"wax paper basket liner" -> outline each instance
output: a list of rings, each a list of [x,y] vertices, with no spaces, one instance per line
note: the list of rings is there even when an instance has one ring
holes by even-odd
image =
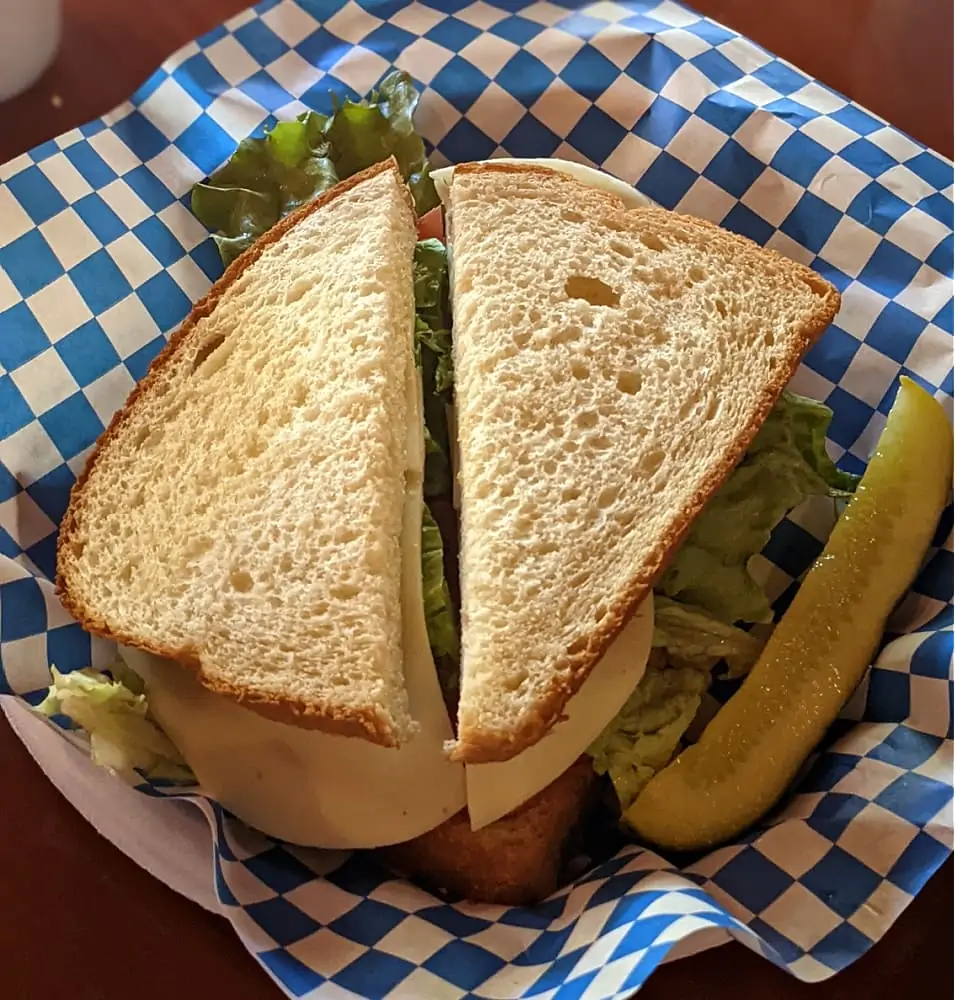
[[[601,3],[442,0],[408,4],[385,0],[282,0],[248,10],[177,53],[117,111],[0,166],[0,690],[37,703],[53,663],[63,670],[108,663],[114,651],[73,624],[52,593],[56,528],[90,447],[171,332],[222,269],[214,245],[188,208],[190,186],[226,159],[240,139],[306,108],[331,110],[329,91],[361,97],[394,65],[407,70],[424,90],[416,121],[438,163],[503,155],[564,157],[601,166],[665,206],[709,218],[814,267],[843,292],[843,310],[798,373],[793,387],[832,406],[831,449],[843,467],[859,472],[882,427],[901,372],[926,386],[952,411],[952,164],[723,26],[670,2]],[[803,980],[820,980],[849,964],[877,940],[949,853],[952,828],[952,553],[949,515],[915,587],[895,616],[896,634],[790,800],[758,830],[679,871],[655,854],[632,847],[532,910],[445,903],[355,857],[292,849],[247,830],[203,799],[213,829],[217,897],[248,948],[290,997],[613,998],[630,996],[677,943],[705,929],[722,928]],[[760,561],[771,591],[783,608],[799,575],[819,551],[832,518],[813,507],[783,522]]]

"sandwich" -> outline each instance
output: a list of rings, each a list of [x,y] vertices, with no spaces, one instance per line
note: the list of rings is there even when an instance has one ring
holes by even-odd
[[[90,733],[94,754],[111,768],[151,779],[194,777],[202,790],[252,826],[297,845],[375,850],[382,862],[436,889],[477,900],[527,904],[553,892],[595,815],[613,827],[690,737],[714,677],[742,677],[758,658],[774,609],[749,569],[783,515],[812,495],[846,500],[856,483],[825,454],[828,408],[786,391],[789,378],[840,308],[838,292],[815,272],[709,223],[650,206],[619,181],[573,163],[500,161],[461,165],[433,176],[407,130],[414,101],[391,77],[370,103],[342,105],[328,121],[309,115],[252,144],[197,190],[194,205],[212,210],[227,270],[175,334],[103,436],[76,485],[58,537],[58,593],[82,627],[119,643],[124,662],[106,673],[55,674],[43,712],[67,716]],[[358,161],[346,135],[355,106],[399,124],[395,140]]]
[[[413,270],[416,234],[412,199],[393,162],[384,162],[354,176],[290,214],[239,256],[173,337],[101,440],[76,486],[59,534],[58,587],[64,606],[89,630],[119,642],[148,691],[150,710],[208,792],[249,823],[292,842],[356,848],[417,835],[465,805],[461,771],[440,752],[452,732],[428,643],[420,567],[424,442],[414,344],[415,312]],[[385,834],[377,817],[391,805],[394,815]]]

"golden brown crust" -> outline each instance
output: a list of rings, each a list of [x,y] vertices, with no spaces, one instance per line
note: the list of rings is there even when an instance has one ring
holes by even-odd
[[[57,546],[56,592],[65,608],[86,631],[158,656],[174,660],[195,671],[200,682],[209,689],[239,702],[262,715],[279,722],[349,736],[357,736],[387,747],[397,746],[396,736],[387,720],[372,709],[346,717],[316,712],[314,707],[297,700],[257,696],[222,679],[203,674],[196,650],[165,647],[114,629],[94,610],[70,590],[70,550],[74,543],[85,502],[84,488],[101,454],[115,442],[137,404],[153,390],[179,350],[186,346],[197,324],[212,313],[227,290],[267,249],[301,221],[368,179],[390,170],[398,175],[413,220],[414,206],[410,193],[402,180],[394,158],[375,165],[343,181],[278,222],[232,263],[193,309],[152,362],[144,378],[139,382],[99,439],[83,471],[72,488],[69,506],[61,523]]]
[[[720,241],[755,264],[772,266],[808,285],[819,298],[818,310],[793,334],[784,361],[775,368],[772,379],[763,387],[751,419],[739,434],[662,539],[641,571],[636,574],[582,647],[555,663],[554,677],[547,697],[520,729],[504,737],[498,733],[477,733],[455,743],[450,758],[467,764],[506,761],[540,741],[559,720],[570,698],[580,689],[599,660],[631,618],[660,577],[701,510],[740,461],[808,350],[835,318],[840,306],[840,295],[834,287],[809,268],[709,222],[654,207],[626,209],[618,197],[601,191],[608,212],[618,213],[618,218],[634,223],[649,219],[695,230],[711,242]],[[582,184],[546,166],[489,162],[458,165],[454,174],[506,173],[552,179],[559,177],[578,187]]]
[[[480,831],[472,832],[466,811],[460,812],[432,831],[414,840],[377,852],[385,864],[432,889],[474,901],[510,905],[530,905],[545,898],[558,889],[560,875],[579,823],[595,794],[597,780],[590,757],[581,757],[562,775],[525,805]]]

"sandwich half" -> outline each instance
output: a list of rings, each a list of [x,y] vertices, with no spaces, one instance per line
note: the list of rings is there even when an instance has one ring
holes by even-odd
[[[656,583],[698,515],[745,453],[809,347],[834,318],[840,300],[835,290],[811,270],[707,222],[652,207],[629,209],[617,196],[540,165],[486,163],[455,168],[448,201],[453,262],[455,397],[460,456],[462,636],[461,687],[454,758],[470,764],[510,760],[546,737]]]
[[[119,667],[107,683],[74,673],[56,680],[50,702],[89,730],[96,746],[138,741],[137,765],[156,760],[163,745],[148,720],[158,723],[206,793],[254,827],[289,842],[334,848],[374,847],[416,837],[465,807],[464,773],[442,753],[452,730],[429,646],[422,585],[422,470],[425,463],[420,381],[415,363],[413,262],[417,235],[411,199],[396,165],[390,160],[354,176],[280,222],[235,261],[188,317],[99,442],[73,491],[58,541],[59,594],[84,628],[116,641],[139,679],[124,691]],[[128,759],[120,748],[110,760]]]
[[[387,849],[388,862],[425,883],[473,898],[508,904],[531,902],[554,890],[598,794],[595,772],[610,775],[622,809],[678,750],[722,657],[739,673],[758,655],[760,640],[732,625],[738,617],[764,621],[765,598],[745,568],[781,515],[809,495],[847,486],[821,448],[828,416],[818,403],[780,395],[802,358],[839,310],[839,294],[814,272],[708,223],[640,204],[639,196],[605,175],[573,164],[492,162],[452,167],[435,175],[446,206],[451,253],[460,528],[462,643],[455,757],[466,762],[468,811],[410,842]],[[691,530],[696,523],[731,535],[724,566]],[[685,586],[700,566],[726,594],[722,608],[707,588]],[[743,580],[759,593],[743,616],[734,612],[733,590]],[[722,510],[741,498],[751,503],[735,529]],[[613,689],[619,676],[630,676],[629,690]],[[671,600],[685,593],[707,607]]]
[[[416,226],[409,194],[394,164],[384,163],[345,182],[285,219],[232,264],[171,340],[105,434],[75,488],[58,540],[59,595],[67,608],[87,630],[189,666],[204,686],[278,721],[361,738],[394,748],[414,732],[402,664],[401,553],[414,315],[411,271]]]

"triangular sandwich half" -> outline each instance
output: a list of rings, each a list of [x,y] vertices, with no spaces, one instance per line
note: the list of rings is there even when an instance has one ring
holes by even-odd
[[[203,685],[276,720],[366,739],[385,746],[398,746],[414,732],[402,670],[401,539],[405,500],[414,317],[412,262],[416,233],[411,197],[392,160],[357,175],[285,219],[234,263],[171,340],[101,440],[75,490],[58,539],[59,592],[67,608],[87,630],[193,667]]]
[[[742,456],[810,345],[834,318],[839,294],[812,271],[707,222],[652,208],[627,209],[619,198],[543,167],[490,163],[456,167],[449,193],[461,519],[462,671],[455,759],[470,763],[508,760],[543,738],[652,587],[698,513]]]

